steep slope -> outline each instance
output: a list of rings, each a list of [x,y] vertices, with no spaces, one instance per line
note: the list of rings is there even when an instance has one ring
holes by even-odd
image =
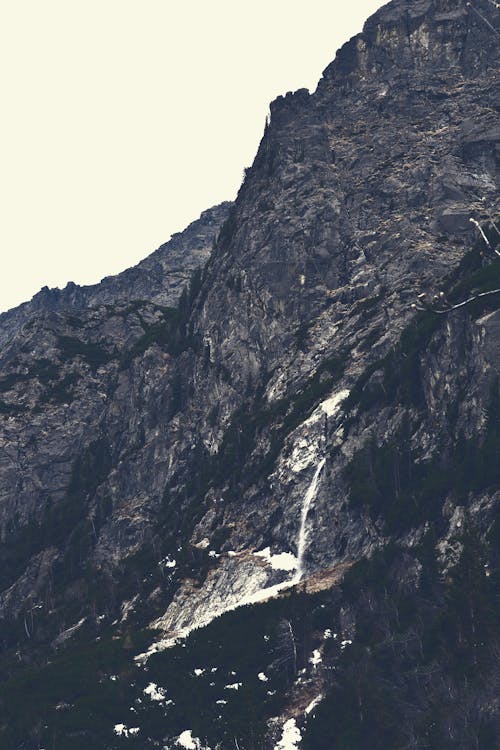
[[[45,287],[29,301],[0,315],[0,345],[4,345],[25,322],[38,315],[51,311],[66,311],[72,309],[84,309],[95,306],[135,300],[143,300],[166,306],[175,306],[183,289],[194,270],[203,266],[211,251],[214,239],[227,216],[231,203],[225,202],[203,212],[199,219],[193,222],[183,231],[172,236],[170,240],[134,267],[115,276],[107,277],[97,284],[83,287],[70,282],[64,289],[51,289]]]
[[[498,567],[499,333],[500,295],[482,296],[454,310],[453,305],[499,287],[496,173],[498,152],[497,9],[489,0],[395,0],[376,13],[326,70],[314,95],[302,90],[274,101],[262,143],[201,277],[195,277],[175,311],[144,303],[119,303],[102,312],[87,310],[68,334],[69,317],[47,314],[1,352],[6,384],[23,389],[37,367],[52,388],[50,367],[64,367],[55,385],[78,372],[78,404],[57,407],[39,386],[26,391],[18,414],[13,399],[5,399],[2,517],[5,580],[2,599],[8,680],[2,693],[11,727],[2,729],[9,747],[36,747],[57,737],[73,746],[276,748],[299,746],[321,748],[410,747],[493,747],[498,734],[498,671],[495,665]],[[31,738],[23,733],[27,717],[19,711],[20,695],[29,690],[37,709],[30,714]],[[15,648],[23,660],[36,659],[35,671],[24,671],[10,659]],[[63,654],[46,667],[43,651],[49,643]],[[203,625],[178,646],[174,640]]]
[[[195,357],[193,379],[197,391],[187,411],[195,431],[186,439],[215,453],[220,485],[211,486],[207,514],[197,530],[197,542],[210,537],[210,528],[225,527],[233,547],[273,543],[279,551],[295,551],[302,504],[313,468],[331,443],[340,442],[334,406],[314,412],[314,420],[300,424],[322,397],[349,391],[366,368],[393,349],[413,313],[409,305],[420,292],[436,287],[470,247],[475,230],[468,217],[482,218],[485,205],[492,210],[496,197],[494,182],[494,67],[496,38],[464,4],[394,3],[370,20],[362,36],[351,41],[325,75],[314,97],[300,91],[271,105],[271,122],[208,268],[193,318],[194,329],[203,341],[204,357]],[[349,510],[341,517],[346,488],[339,478],[343,461],[337,460],[326,465],[323,493],[316,505],[317,526],[309,562],[326,568],[364,553],[380,542],[380,535],[368,520],[354,521]],[[418,39],[427,31],[425,55],[417,56],[418,67],[407,53],[408,36]],[[359,446],[359,437],[352,446],[344,441],[341,452],[347,456]],[[479,147],[470,151],[472,118]],[[337,523],[342,532],[339,537],[331,532]],[[408,33],[410,7],[414,29]]]
[[[61,570],[64,581],[68,575],[66,554],[80,562],[93,546],[88,537],[90,527],[92,537],[112,509],[109,496],[94,501],[90,496],[112,468],[111,446],[131,452],[130,446],[143,441],[146,429],[134,405],[131,412],[128,401],[134,398],[129,381],[134,379],[142,395],[153,359],[163,375],[169,368],[169,358],[184,347],[179,332],[184,312],[161,303],[177,303],[189,287],[189,278],[199,275],[230,206],[226,203],[204,212],[199,219],[134,268],[93,287],[68,286],[63,290],[42,290],[32,301],[1,315],[0,326],[3,343],[0,353],[0,397],[2,464],[0,487],[2,610],[15,615],[53,581],[54,569]],[[154,411],[164,404],[171,414],[178,410],[176,384],[154,395]],[[129,370],[132,360],[141,357],[140,368],[134,373]],[[155,342],[166,349],[161,352],[150,351]],[[70,578],[75,574],[73,563],[69,564]],[[108,415],[108,400],[114,403]],[[106,437],[110,428],[114,437]]]

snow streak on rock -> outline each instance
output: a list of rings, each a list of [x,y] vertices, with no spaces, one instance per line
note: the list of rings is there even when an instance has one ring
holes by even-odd
[[[334,395],[321,403],[321,409],[326,415],[330,417],[335,415],[339,409],[340,405],[349,395],[350,391],[346,389],[344,389]]]
[[[316,698],[314,698],[306,708],[304,712],[306,716],[310,715],[314,710],[321,702],[323,699],[323,694],[320,693]]]

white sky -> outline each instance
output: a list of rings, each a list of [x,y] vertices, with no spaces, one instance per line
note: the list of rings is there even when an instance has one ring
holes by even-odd
[[[29,298],[43,286],[64,286],[68,280],[90,284],[137,262],[215,203],[235,197],[245,167],[251,164],[262,134],[269,102],[278,95],[304,86],[314,91],[321,74],[341,44],[361,29],[365,19],[384,3],[380,0],[225,0],[0,0],[0,311]]]

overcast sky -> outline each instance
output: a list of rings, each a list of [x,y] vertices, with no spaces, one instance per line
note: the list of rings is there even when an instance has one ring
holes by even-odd
[[[269,103],[278,95],[304,86],[314,91],[322,72],[342,43],[361,30],[364,20],[384,3],[379,0],[195,0],[0,0],[0,94],[1,98],[0,181],[0,311],[28,299],[43,286],[64,286],[68,280],[87,285],[136,263],[212,205],[235,197],[245,168],[251,164],[262,134]]]

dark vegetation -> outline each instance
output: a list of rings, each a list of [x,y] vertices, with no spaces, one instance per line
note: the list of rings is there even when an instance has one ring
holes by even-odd
[[[185,340],[181,317],[177,308],[158,308],[161,312],[161,320],[152,324],[148,324],[141,320],[144,333],[134,344],[129,350],[125,351],[120,360],[120,365],[122,369],[128,368],[132,361],[137,357],[142,354],[152,345],[156,344],[162,349],[172,354],[177,354],[184,350],[185,344]]]
[[[493,491],[500,488],[500,400],[499,383],[496,379],[492,384],[487,413],[486,431],[483,435],[467,439],[461,433],[455,442],[443,438],[442,449],[429,460],[420,461],[414,453],[411,443],[412,431],[410,417],[407,413],[398,432],[387,442],[379,446],[373,438],[356,454],[346,467],[345,475],[349,485],[351,503],[358,507],[366,505],[374,519],[382,518],[388,533],[402,533],[428,520],[440,519],[443,500],[451,493],[458,504],[463,503],[471,492]]]
[[[120,360],[120,369],[126,369],[134,359],[145,352],[148,348],[154,344],[158,345],[162,350],[174,355],[179,355],[190,347],[194,348],[196,344],[189,322],[194,302],[201,289],[202,281],[202,270],[198,268],[193,271],[188,285],[184,288],[176,308],[155,305],[155,309],[160,313],[160,320],[152,324],[148,323],[141,318],[139,307],[128,306],[127,311],[134,311],[139,317],[144,333],[134,344],[131,348],[123,353]]]
[[[222,226],[217,239],[217,244],[221,246],[228,246],[231,242],[238,228],[238,218],[237,214],[236,203],[233,203],[229,211],[228,217]]]
[[[63,336],[61,335],[57,337],[56,345],[60,351],[60,357],[63,362],[70,361],[77,357],[81,357],[89,366],[92,370],[96,370],[101,366],[106,364],[112,359],[112,355],[106,351],[103,347],[96,343],[92,342],[85,342],[79,339],[69,336]]]
[[[216,457],[215,482],[219,483],[228,478],[231,485],[248,487],[256,475],[265,479],[282,448],[285,437],[306,419],[318,404],[331,390],[343,373],[343,357],[340,355],[324,360],[318,369],[299,391],[281,400],[270,404],[260,396],[250,405],[243,405],[233,416],[231,423],[225,433],[222,444]],[[263,434],[267,434],[267,452],[262,456],[252,456],[253,451],[258,440]],[[252,460],[258,462],[253,465]]]
[[[44,513],[38,521],[34,520],[27,525],[14,523],[8,532],[9,543],[0,545],[0,590],[4,590],[22,573],[27,560],[49,546],[60,547],[65,551],[59,567],[60,575],[66,580],[75,574],[81,561],[94,543],[98,531],[110,509],[100,505],[93,524],[88,515],[88,501],[109,471],[111,464],[110,452],[105,440],[101,438],[89,445],[77,459],[73,467],[70,483],[64,499],[52,505],[48,504]]]
[[[0,380],[0,393],[10,392],[16,384],[33,379],[38,379],[41,384],[46,385],[59,377],[59,367],[47,359],[43,358],[38,360],[34,360],[26,373],[22,372],[18,373],[14,372],[1,379]]]
[[[0,399],[0,415],[2,414],[6,416],[14,416],[19,414],[24,411],[24,407],[19,404],[11,404],[4,401]]]
[[[134,670],[129,651],[125,650],[123,640],[107,636],[89,645],[74,645],[61,655],[53,655],[51,661],[45,665],[28,667],[11,679],[4,679],[0,685],[0,745],[7,750],[22,748],[37,750],[41,747],[82,750],[92,747],[104,749],[122,746],[114,743],[112,729],[124,714],[129,719],[128,703],[134,698],[129,682]],[[115,672],[120,672],[122,679],[116,683],[108,678]],[[135,644],[130,639],[127,645],[131,648]]]
[[[68,373],[54,383],[51,383],[44,392],[40,399],[40,403],[67,404],[73,400],[73,389],[80,379],[79,373],[75,372],[71,373]]]
[[[185,643],[152,657],[145,673],[133,663],[132,656],[145,648],[153,634],[130,631],[119,638],[103,635],[91,645],[74,643],[62,654],[55,654],[48,665],[29,667],[11,679],[6,674],[0,685],[0,741],[6,750],[22,747],[30,750],[41,747],[114,749],[124,747],[140,748],[162,746],[163,737],[176,737],[187,729],[214,748],[219,741],[224,749],[234,746],[235,737],[241,750],[260,750],[264,748],[265,720],[280,710],[285,694],[296,678],[299,670],[306,667],[313,648],[322,642],[321,629],[332,625],[332,594],[311,596],[293,593],[257,607],[239,609],[218,618],[206,628],[192,633]],[[153,701],[143,692],[151,681],[163,690],[169,704]],[[120,738],[112,730],[119,723],[141,728],[138,737]],[[261,671],[267,676],[267,682],[258,679]],[[242,683],[237,690],[225,686]]]
[[[461,432],[457,433],[456,420],[459,404],[458,400],[448,411],[448,424],[440,442],[441,450],[422,462],[412,437],[420,422],[419,411],[426,408],[423,380],[424,357],[432,342],[433,337],[447,318],[429,310],[418,313],[402,334],[398,345],[382,359],[371,364],[360,377],[342,406],[346,414],[345,427],[349,427],[359,414],[371,409],[398,406],[406,409],[399,430],[387,441],[379,445],[374,438],[370,439],[348,464],[344,473],[349,486],[351,504],[357,507],[367,506],[373,519],[381,519],[388,533],[403,533],[427,520],[440,521],[443,500],[451,494],[457,503],[465,502],[470,493],[497,490],[500,486],[500,399],[498,378],[492,381],[487,411],[486,429],[483,434],[467,438]],[[478,244],[463,260],[459,268],[448,280],[451,290],[447,295],[451,304],[475,294],[500,287],[500,259],[484,264]],[[448,314],[464,314],[476,317],[488,309],[497,309],[500,300],[496,296],[473,302],[460,312]]]
[[[55,404],[70,403],[73,398],[73,388],[80,378],[79,373],[68,373],[61,377],[60,366],[45,358],[33,361],[27,372],[12,373],[0,380],[0,392],[9,392],[20,383],[36,379],[43,385],[46,386],[39,400],[39,404],[51,403]],[[20,404],[8,404],[2,401],[0,405],[0,413],[15,415],[26,409]]]
[[[303,727],[303,750],[382,750],[407,747],[451,750],[457,747],[494,750],[500,729],[494,707],[498,692],[498,618],[500,614],[498,569],[500,531],[498,521],[490,528],[485,544],[474,526],[466,518],[460,540],[463,552],[444,578],[436,556],[434,525],[430,526],[419,546],[410,553],[393,545],[351,567],[339,589],[308,596],[295,591],[264,604],[227,613],[202,630],[194,631],[184,643],[151,657],[145,673],[134,664],[131,656],[145,649],[152,634],[133,630],[111,638],[104,633],[91,645],[75,642],[45,665],[32,665],[11,678],[6,671],[0,684],[0,743],[5,750],[34,750],[42,747],[114,749],[155,747],[189,729],[210,747],[239,748],[243,750],[262,750],[268,717],[278,716],[301,669],[312,670],[308,660],[314,648],[323,647],[321,670],[327,695]],[[119,738],[112,730],[117,723],[141,729],[137,737]],[[164,690],[165,701],[154,702],[143,691],[151,681]],[[344,633],[339,622],[349,612],[350,630]],[[339,635],[324,641],[326,627]],[[342,638],[352,639],[352,645],[341,647]],[[267,683],[258,679],[259,672],[266,674]],[[225,687],[241,683],[238,691]]]
[[[168,525],[177,529],[180,538],[189,533],[204,513],[206,496],[210,489],[219,492],[228,501],[235,500],[255,482],[265,480],[272,469],[287,435],[307,418],[321,399],[327,395],[343,373],[343,356],[326,358],[315,373],[302,387],[300,391],[270,405],[263,397],[264,386],[251,403],[245,403],[234,413],[217,453],[211,456],[202,444],[197,444],[193,449],[193,460],[196,470],[188,478],[181,497],[171,487],[166,488],[163,501],[163,515],[168,521]],[[264,452],[257,452],[255,447],[260,444],[265,446]]]
[[[370,364],[353,387],[349,396],[343,403],[342,408],[348,415],[357,407],[361,412],[372,407],[399,404],[406,406],[423,407],[425,403],[422,385],[422,357],[431,343],[433,336],[445,322],[447,315],[440,315],[430,309],[417,313],[401,335],[399,343],[385,357]],[[484,244],[481,239],[463,259],[456,270],[445,279],[442,286],[451,305],[480,293],[500,288],[500,259],[489,260],[485,263],[482,252]],[[473,301],[460,311],[447,313],[451,315],[467,314],[475,319],[488,310],[496,310],[500,305],[500,294]],[[485,226],[484,229],[493,247],[498,246],[499,237],[493,229]],[[379,372],[384,376],[373,385],[371,381],[373,374]]]
[[[467,523],[462,535],[463,552],[459,561],[444,579],[440,574],[435,552],[432,526],[417,551],[415,559],[393,547],[357,564],[346,576],[342,588],[346,602],[356,613],[356,636],[338,664],[327,698],[319,707],[306,733],[302,747],[306,750],[385,750],[389,748],[426,748],[433,750],[477,749],[492,750],[498,746],[500,727],[496,706],[500,677],[497,658],[499,644],[498,547],[483,544],[474,528]],[[423,566],[415,582],[411,583],[411,570]]]

